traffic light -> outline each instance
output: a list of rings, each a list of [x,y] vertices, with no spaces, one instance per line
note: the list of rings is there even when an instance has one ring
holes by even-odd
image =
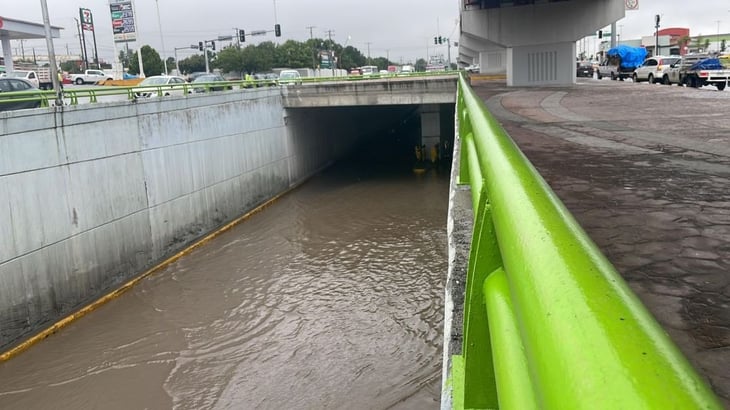
[[[275,24],[275,35],[276,37],[280,37],[281,35],[281,25],[279,24]]]
[[[202,41],[198,43],[198,47],[199,51],[203,51],[204,48],[203,43]]]
[[[439,36],[438,39],[438,43],[441,44],[443,43],[443,37]]]
[[[602,30],[599,30],[598,33],[598,38],[601,39],[602,39],[603,35],[603,34]]]
[[[239,36],[239,41],[241,42],[245,42],[245,31],[243,30],[239,30],[238,34]]]
[[[438,44],[438,37],[434,37],[434,44]]]
[[[211,44],[212,50],[215,50],[215,41],[211,41]]]

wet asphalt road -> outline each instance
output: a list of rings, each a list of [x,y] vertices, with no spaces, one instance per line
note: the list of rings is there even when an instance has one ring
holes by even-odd
[[[726,406],[730,409],[730,92],[717,92],[712,86],[701,89],[580,78],[574,87],[532,88],[507,88],[503,82],[486,81],[473,83],[475,89],[516,142],[700,373],[706,377]]]

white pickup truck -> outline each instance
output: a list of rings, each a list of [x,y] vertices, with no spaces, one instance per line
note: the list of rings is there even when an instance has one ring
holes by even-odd
[[[51,76],[51,71],[49,67],[35,67],[31,69],[19,69],[12,72],[4,73],[3,76],[18,78],[21,78],[28,81],[36,87],[43,90],[48,89],[53,89],[53,82]]]
[[[662,78],[662,82],[667,85],[676,84],[697,88],[707,85],[713,85],[720,91],[724,90],[730,78],[730,70],[723,67],[718,60],[710,58],[710,56],[701,54],[697,55],[686,55],[679,61],[672,65],[665,72]],[[703,66],[701,62],[708,62]]]
[[[106,80],[112,80],[113,76],[108,74],[101,70],[90,69],[81,74],[71,74],[69,77],[72,83],[79,85],[90,83],[90,84],[94,84],[99,81]]]

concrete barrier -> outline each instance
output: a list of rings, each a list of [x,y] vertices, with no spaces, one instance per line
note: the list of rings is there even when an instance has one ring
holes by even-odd
[[[278,88],[240,92],[215,93],[176,99],[153,99],[148,101],[92,104],[0,113],[0,262],[0,352],[94,300],[211,231],[291,187],[325,166],[346,148],[348,138],[342,138],[337,146],[326,142],[322,134],[324,126],[311,125],[294,130],[299,114],[288,120]]]

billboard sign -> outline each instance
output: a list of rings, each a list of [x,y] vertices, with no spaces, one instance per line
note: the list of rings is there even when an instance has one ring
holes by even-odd
[[[91,11],[89,9],[81,8],[80,7],[79,12],[82,30],[87,31],[94,31],[93,18]]]
[[[133,8],[131,0],[111,0],[109,1],[112,24],[113,34],[115,43],[124,42],[136,41],[137,37],[136,32],[136,27]]]

